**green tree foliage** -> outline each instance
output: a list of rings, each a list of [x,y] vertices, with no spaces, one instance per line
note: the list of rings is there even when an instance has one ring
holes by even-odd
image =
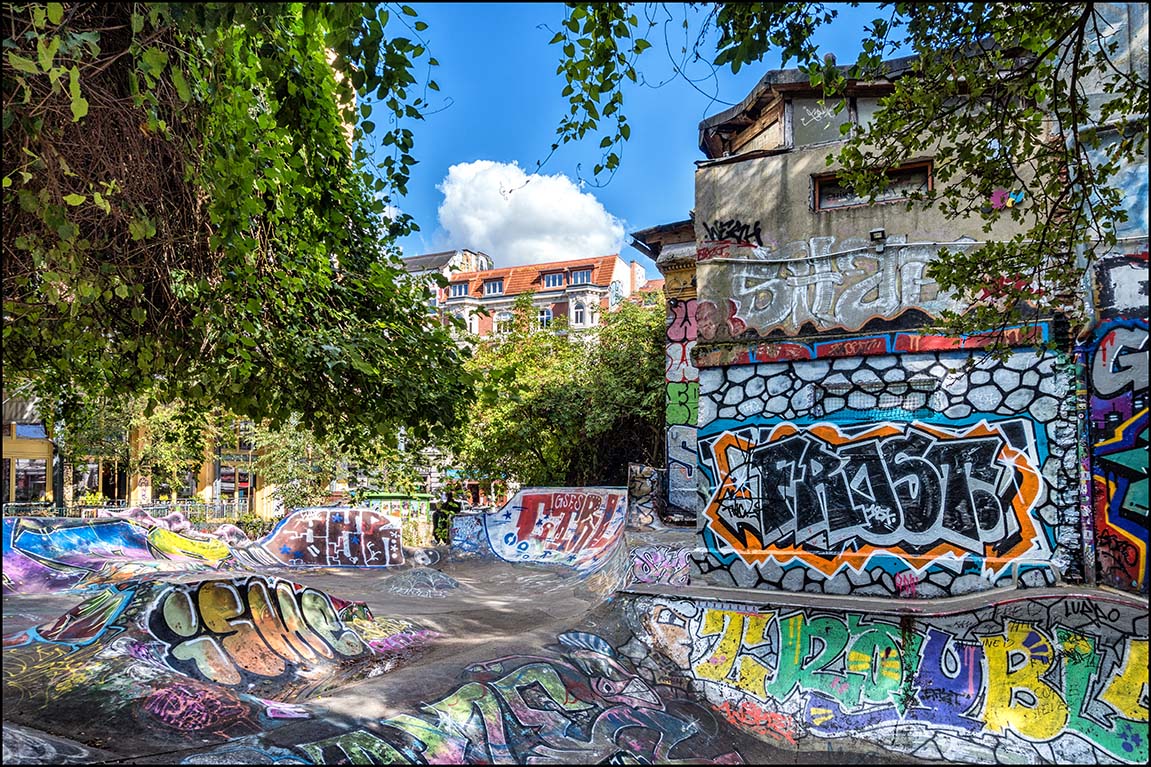
[[[131,473],[150,477],[154,487],[166,486],[174,490],[182,486],[188,473],[198,471],[229,418],[218,409],[208,414],[179,402],[149,408],[146,399],[140,396],[124,396],[116,398],[106,396],[90,399],[69,421],[58,424],[53,434],[57,450],[63,460],[75,464],[96,461],[118,464]],[[139,435],[134,450],[131,442],[133,434]]]
[[[404,450],[380,440],[358,439],[338,440],[331,436],[321,437],[304,427],[298,418],[292,418],[285,424],[273,429],[267,424],[257,425],[253,431],[253,446],[256,456],[252,469],[266,486],[272,486],[272,493],[287,510],[326,503],[330,496],[330,484],[335,481],[347,482],[354,490],[377,489],[402,492],[415,492],[422,489],[416,467],[419,462],[418,454]]]
[[[937,185],[911,203],[936,207],[951,218],[983,217],[986,231],[1007,216],[1021,229],[1016,236],[966,251],[942,250],[928,274],[970,308],[944,316],[941,328],[956,334],[1003,327],[1057,311],[1083,319],[1084,249],[1115,244],[1116,230],[1129,216],[1114,177],[1122,167],[1146,163],[1148,116],[1147,64],[1125,58],[1106,16],[1116,10],[1103,4],[997,3],[873,3],[874,20],[861,31],[862,53],[851,66],[836,66],[821,57],[812,33],[838,16],[836,3],[696,3],[683,12],[683,27],[688,30],[694,12],[697,34],[691,54],[737,72],[776,48],[824,91],[825,100],[841,111],[847,105],[844,88],[849,81],[890,81],[892,88],[865,129],[845,128],[844,142],[827,156],[857,192],[875,197],[888,181],[880,171],[917,156],[933,156]],[[560,72],[572,112],[559,128],[560,143],[602,133],[605,159],[595,173],[615,169],[620,143],[628,138],[622,119],[624,85],[636,80],[637,60],[662,15],[669,22],[676,14],[663,4],[645,4],[646,30],[628,4],[573,3],[553,43],[562,47]],[[1024,203],[1008,207],[987,204],[996,188],[1024,192]]]
[[[469,414],[466,430],[460,435],[456,452],[463,471],[477,478],[507,478],[524,485],[625,484],[628,461],[654,463],[661,460],[665,315],[662,306],[642,306],[627,302],[605,316],[603,326],[586,332],[570,331],[564,318],[555,319],[548,329],[537,328],[537,312],[528,296],[520,296],[515,303],[511,331],[482,341],[469,365],[481,382],[480,395]]]
[[[43,400],[59,404],[58,416],[76,418],[86,398],[137,395],[204,408],[224,401],[237,415],[282,424],[294,413],[319,435],[393,436],[401,426],[419,436],[453,420],[470,385],[462,376],[462,355],[445,329],[424,321],[425,288],[408,282],[388,241],[411,228],[409,219],[383,220],[384,205],[406,190],[413,135],[401,120],[418,118],[432,80],[417,81],[417,67],[436,65],[415,37],[426,27],[407,6],[348,4],[13,3],[4,5],[3,98],[4,376],[31,381]],[[374,124],[369,97],[396,126],[374,138],[393,152],[376,166],[369,162]]]

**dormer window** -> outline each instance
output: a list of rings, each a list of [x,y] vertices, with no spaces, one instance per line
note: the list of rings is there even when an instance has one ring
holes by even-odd
[[[484,295],[497,295],[503,293],[503,278],[488,280],[484,282]]]
[[[570,283],[572,285],[582,285],[591,283],[591,269],[582,269],[571,272]]]
[[[468,283],[464,282],[450,284],[450,296],[451,298],[467,296],[468,292]]]
[[[563,274],[559,272],[554,273],[548,273],[543,275],[543,286],[546,288],[563,288]]]

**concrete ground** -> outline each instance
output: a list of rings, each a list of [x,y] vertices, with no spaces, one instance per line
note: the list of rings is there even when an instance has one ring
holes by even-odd
[[[5,685],[5,711],[16,710],[16,717],[5,715],[4,763],[272,763],[304,763],[298,744],[339,737],[352,725],[418,714],[430,702],[443,700],[475,676],[477,669],[500,668],[493,660],[510,657],[557,658],[557,635],[571,631],[595,633],[613,643],[627,641],[628,633],[607,579],[596,574],[580,580],[565,568],[487,561],[450,562],[445,559],[429,567],[386,569],[269,570],[260,574],[281,576],[344,599],[365,601],[377,618],[401,618],[440,636],[389,672],[330,690],[306,703],[324,711],[324,716],[297,720],[237,742],[257,744],[251,749],[220,752],[231,740],[201,745],[175,740],[169,750],[156,735],[107,729],[84,712],[56,709],[51,719],[31,716],[26,709],[8,706],[9,686]],[[734,752],[743,763],[812,764],[845,759],[863,763],[927,763],[860,744],[854,753],[846,755],[840,742],[833,758],[829,751],[783,748],[749,736],[700,706],[693,713],[715,755]],[[82,600],[81,596],[66,594],[4,596],[3,631],[7,634],[52,621]],[[352,763],[379,762],[382,751],[361,750],[351,755]],[[549,761],[585,763],[587,752],[555,753]],[[612,763],[636,763],[616,754]]]

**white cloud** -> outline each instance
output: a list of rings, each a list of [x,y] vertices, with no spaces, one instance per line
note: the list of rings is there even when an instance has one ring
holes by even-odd
[[[566,175],[527,175],[517,164],[481,160],[452,166],[438,188],[445,198],[438,210],[439,223],[454,246],[481,251],[491,255],[497,267],[607,255],[620,252],[625,231],[623,222],[610,214],[592,194],[582,192]]]

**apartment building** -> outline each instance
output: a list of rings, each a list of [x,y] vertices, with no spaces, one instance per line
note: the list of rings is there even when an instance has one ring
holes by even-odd
[[[449,284],[438,292],[437,307],[464,320],[470,333],[483,337],[506,330],[512,321],[512,307],[517,297],[531,293],[536,311],[536,320],[540,327],[548,327],[559,318],[565,318],[572,329],[588,328],[597,325],[603,313],[644,288],[647,282],[645,271],[636,261],[625,262],[617,255],[603,256],[500,268],[489,268],[447,273]],[[439,253],[405,259],[411,272],[427,272]]]

